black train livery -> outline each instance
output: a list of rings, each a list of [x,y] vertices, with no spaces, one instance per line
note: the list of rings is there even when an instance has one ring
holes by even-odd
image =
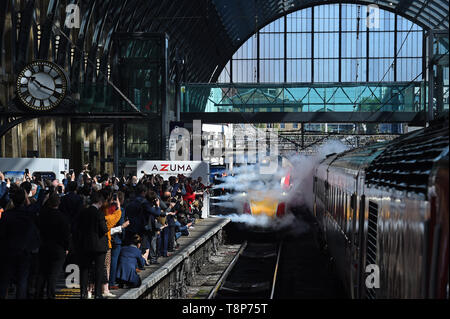
[[[339,154],[330,154],[317,167],[314,178],[314,213],[318,221],[326,247],[334,259],[335,268],[349,297],[354,298],[382,299],[399,298],[448,298],[449,246],[449,212],[448,199],[449,177],[449,130],[448,119],[425,128],[406,134],[390,142],[377,143],[367,147],[355,149]]]

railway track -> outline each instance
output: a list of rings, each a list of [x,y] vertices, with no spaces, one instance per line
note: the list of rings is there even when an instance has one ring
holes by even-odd
[[[242,245],[240,249],[230,264],[219,279],[215,286],[208,295],[208,299],[246,299],[250,298],[273,299],[275,294],[276,283],[282,246],[282,242],[272,243],[258,243],[245,241]]]

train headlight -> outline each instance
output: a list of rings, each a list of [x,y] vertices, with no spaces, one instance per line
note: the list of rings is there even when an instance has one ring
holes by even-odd
[[[242,192],[242,196],[244,197],[248,195],[247,194],[246,192]]]

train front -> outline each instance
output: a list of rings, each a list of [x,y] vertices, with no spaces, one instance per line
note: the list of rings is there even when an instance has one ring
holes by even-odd
[[[284,216],[286,212],[286,204],[287,197],[290,187],[290,175],[288,172],[287,175],[282,177],[279,188],[272,188],[269,186],[263,190],[250,190],[242,193],[244,203],[243,206],[243,213],[251,215],[256,217],[261,216],[265,216],[272,219],[275,218],[280,218]],[[263,183],[266,185],[270,183]]]

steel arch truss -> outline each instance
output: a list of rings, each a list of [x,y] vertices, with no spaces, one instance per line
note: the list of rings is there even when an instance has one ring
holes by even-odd
[[[340,1],[308,0],[250,0],[246,1],[234,0],[129,0],[122,1],[108,0],[5,0],[0,2],[0,31],[3,40],[6,32],[10,32],[10,41],[1,41],[0,48],[7,51],[6,55],[14,77],[25,64],[37,58],[49,59],[64,67],[70,75],[71,83],[75,94],[84,83],[105,82],[105,74],[115,66],[110,65],[113,41],[111,36],[115,32],[163,32],[169,36],[170,79],[176,79],[182,82],[214,82],[222,69],[234,52],[255,32],[272,21],[291,12],[315,5],[338,3]],[[360,4],[376,4],[381,8],[401,15],[428,30],[448,30],[449,0],[388,0],[374,1],[358,0]],[[80,9],[80,28],[68,28],[65,24],[67,5],[78,5]],[[69,42],[59,31],[71,37]],[[346,4],[355,1],[341,1]]]

